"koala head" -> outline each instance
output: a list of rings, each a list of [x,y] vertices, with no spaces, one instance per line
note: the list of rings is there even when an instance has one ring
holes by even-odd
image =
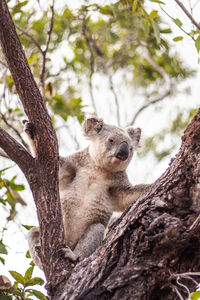
[[[105,124],[102,119],[94,117],[85,120],[83,127],[84,134],[91,142],[89,148],[89,152],[91,157],[94,161],[97,166],[107,170],[111,172],[117,172],[122,171],[126,169],[133,155],[134,150],[136,150],[138,146],[141,134],[141,129],[137,128],[129,127],[125,129],[116,126]]]

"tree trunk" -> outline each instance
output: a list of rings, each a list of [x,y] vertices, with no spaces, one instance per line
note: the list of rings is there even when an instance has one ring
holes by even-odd
[[[11,17],[5,0],[0,0],[0,41],[4,55],[8,65],[25,112],[29,120],[33,123],[37,154],[36,158],[32,157],[23,146],[16,142],[10,135],[0,128],[0,146],[12,160],[16,162],[25,175],[32,191],[37,210],[41,234],[41,258],[48,285],[47,286],[49,294],[53,294],[61,281],[66,278],[67,272],[65,269],[66,263],[63,257],[59,256],[59,250],[64,246],[64,232],[59,198],[58,183],[58,148],[56,134],[54,129],[44,101],[34,79]]]
[[[75,266],[62,258],[59,254],[59,249],[64,246],[63,229],[58,189],[58,153],[56,136],[43,100],[30,70],[7,7],[5,0],[0,0],[0,39],[2,48],[26,113],[30,121],[34,123],[36,139],[37,155],[35,159],[18,143],[0,128],[0,145],[9,157],[15,161],[24,173],[30,185],[36,204],[41,231],[42,261],[47,281],[49,299],[58,300],[71,299],[124,299],[175,299],[187,296],[187,286],[194,289],[195,283],[200,273],[196,273],[200,268],[199,205],[200,197],[200,111],[194,118],[183,135],[181,149],[164,174],[156,181],[147,194],[136,201],[113,225],[102,246],[89,257]]]

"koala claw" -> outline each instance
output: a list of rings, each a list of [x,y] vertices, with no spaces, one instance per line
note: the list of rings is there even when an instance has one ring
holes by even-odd
[[[60,252],[61,252],[62,255],[64,255],[64,257],[69,259],[74,262],[78,260],[78,258],[68,246],[64,247],[66,248],[61,248]]]
[[[32,140],[34,140],[34,124],[30,122],[27,120],[23,120],[22,122],[24,125],[25,132],[27,133]]]

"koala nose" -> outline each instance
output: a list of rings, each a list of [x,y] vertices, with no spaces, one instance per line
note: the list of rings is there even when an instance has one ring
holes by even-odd
[[[127,143],[128,142],[122,142],[119,146],[119,147],[116,152],[115,154],[115,158],[116,157],[121,160],[125,161],[128,158],[129,154],[129,147]]]

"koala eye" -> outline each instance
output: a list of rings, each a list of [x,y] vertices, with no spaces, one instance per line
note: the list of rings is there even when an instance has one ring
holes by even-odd
[[[134,150],[133,149],[132,145],[130,148],[130,151]]]
[[[108,141],[111,145],[112,144],[114,143],[114,140],[111,138],[109,138]]]

